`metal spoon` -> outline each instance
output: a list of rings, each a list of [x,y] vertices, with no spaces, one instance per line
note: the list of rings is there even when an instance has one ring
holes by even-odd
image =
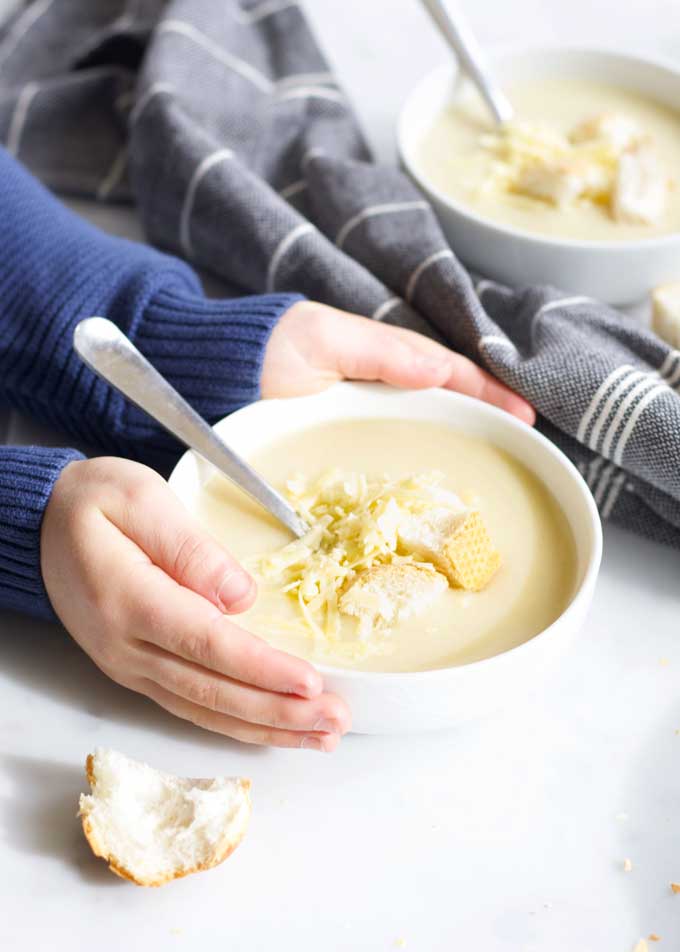
[[[217,434],[142,355],[116,325],[103,317],[91,317],[80,322],[74,330],[74,348],[85,363],[97,374],[148,414],[185,445],[199,454],[266,509],[299,538],[309,531],[309,527],[284,498],[241,458],[225,444]]]
[[[514,118],[514,109],[508,98],[492,77],[487,66],[480,46],[454,0],[422,0],[423,5],[429,12],[444,38],[456,54],[465,70],[475,84],[499,125],[510,121]]]

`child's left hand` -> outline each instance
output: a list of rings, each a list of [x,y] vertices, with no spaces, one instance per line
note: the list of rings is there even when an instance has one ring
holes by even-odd
[[[415,332],[354,315],[314,302],[303,301],[293,305],[275,327],[266,350],[261,382],[262,397],[284,397],[317,392],[342,379],[381,381],[398,387],[413,388],[442,387],[466,394],[496,405],[530,424],[535,422],[535,411],[528,402],[468,359]]]

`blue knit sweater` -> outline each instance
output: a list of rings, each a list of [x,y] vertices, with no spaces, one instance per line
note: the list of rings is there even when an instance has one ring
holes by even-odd
[[[283,294],[227,300],[207,300],[195,272],[183,262],[146,246],[105,235],[70,212],[0,147],[0,404],[19,410],[98,450],[143,461],[165,473],[180,453],[180,446],[84,366],[72,349],[73,329],[80,319],[94,315],[106,316],[117,324],[160,371],[202,415],[212,422],[257,398],[264,350],[275,322],[300,296]],[[57,477],[68,462],[82,456],[76,450],[0,446],[0,606],[44,617],[53,617],[40,572],[40,529],[44,510]]]

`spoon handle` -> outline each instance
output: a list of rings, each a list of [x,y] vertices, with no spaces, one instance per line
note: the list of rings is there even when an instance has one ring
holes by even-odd
[[[103,317],[91,317],[80,322],[74,330],[74,348],[81,358],[92,370],[144,411],[184,444],[199,454],[258,502],[299,537],[308,532],[308,527],[284,498],[241,458],[226,445],[218,435],[142,355],[116,325]]]
[[[485,63],[482,51],[473,33],[454,0],[422,0],[423,5],[429,12],[445,39],[457,55],[464,69],[468,73],[493,114],[497,123],[502,124],[511,120],[514,114],[512,105],[501,89],[493,80]]]

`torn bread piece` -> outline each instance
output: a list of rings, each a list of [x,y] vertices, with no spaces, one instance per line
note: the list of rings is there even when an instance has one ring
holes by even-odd
[[[90,795],[81,794],[79,815],[82,819],[84,833],[95,855],[106,859],[112,872],[141,886],[159,886],[173,879],[216,866],[228,857],[243,839],[250,815],[249,780],[237,778],[188,779],[161,772],[112,750],[98,748],[86,758],[86,774],[92,790]]]
[[[339,602],[339,608],[341,612],[359,619],[359,634],[361,638],[368,637],[374,630],[392,626],[403,619],[422,613],[448,588],[447,578],[429,566],[418,566],[406,563],[393,563],[374,566],[359,573],[347,587]]]
[[[453,587],[471,591],[479,591],[486,587],[500,566],[500,554],[493,546],[481,514],[476,510],[453,511],[447,508],[434,508],[403,523],[399,528],[400,548],[408,554],[431,563],[445,575]]]
[[[652,291],[652,328],[655,333],[675,349],[680,349],[680,281],[660,285]]]

